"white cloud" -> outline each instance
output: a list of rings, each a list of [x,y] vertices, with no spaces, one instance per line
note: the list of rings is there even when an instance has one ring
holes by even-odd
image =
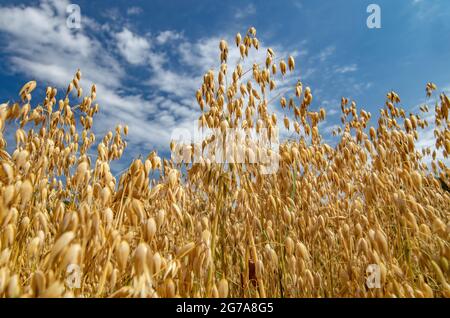
[[[439,98],[431,97],[432,98],[425,99],[420,103],[415,106],[410,108],[409,112],[419,114],[421,118],[428,122],[428,127],[422,129],[418,129],[418,133],[419,137],[416,146],[416,150],[420,151],[425,148],[435,149],[436,138],[434,135],[434,131],[436,128],[435,119],[435,115],[434,106],[436,102],[439,102]],[[444,158],[441,147],[441,150],[436,150],[436,158],[443,161],[447,166],[450,165],[450,157]],[[429,112],[423,114],[420,110],[420,107],[427,104],[429,108]],[[447,94],[450,94],[450,85],[444,85],[441,91]],[[431,156],[428,155],[424,157],[424,162],[430,165],[432,160]]]
[[[329,135],[333,134],[331,133],[340,127],[340,126],[336,124],[331,124],[333,125],[328,125],[323,128],[322,130],[325,134]]]
[[[142,8],[141,8],[137,6],[133,6],[127,9],[127,14],[130,15],[138,15],[142,13],[143,12]]]
[[[221,38],[211,38],[207,40],[200,40],[194,43],[188,42],[187,41],[180,44],[178,48],[179,53],[181,62],[182,62],[195,68],[196,69],[200,69],[206,72],[209,68],[213,68],[219,66],[218,49],[217,42],[218,44]],[[214,46],[210,45],[214,43],[216,44]]]
[[[426,148],[430,148],[432,153],[435,148],[435,142],[436,140],[434,134],[434,130],[435,126],[433,122],[429,122],[430,126],[429,126],[423,130],[419,130],[419,137],[416,143],[416,150],[421,151]],[[436,158],[443,161],[446,165],[450,164],[450,158],[445,159],[441,151],[436,151]],[[432,157],[430,155],[426,155],[423,159],[426,164],[430,165],[432,161]]]
[[[260,46],[260,50],[251,52],[253,57],[241,62],[239,50],[233,45],[234,41],[231,37],[212,36],[212,37],[200,39],[194,42],[190,42],[184,38],[180,37],[177,51],[173,52],[177,63],[181,65],[181,68],[173,69],[167,59],[162,58],[157,52],[152,52],[150,65],[152,70],[150,78],[147,82],[150,86],[175,98],[186,105],[196,115],[192,117],[194,121],[198,117],[197,108],[198,106],[195,100],[195,91],[201,86],[202,80],[202,76],[210,69],[217,71],[220,65],[218,44],[222,38],[226,39],[230,46],[228,59],[230,67],[240,62],[245,70],[251,69],[252,63],[263,63],[265,60],[267,49],[261,41]],[[286,59],[288,55],[284,49],[277,47],[273,47],[277,55]],[[279,82],[280,86],[292,84],[291,78],[288,74],[283,82]],[[228,72],[230,82],[232,72]],[[179,106],[176,113],[180,112]]]
[[[94,68],[95,72],[88,72],[89,80],[102,82],[108,85],[118,85],[124,72],[119,63],[107,52],[103,52],[101,43],[88,36],[84,31],[74,33],[66,27],[64,4],[68,5],[69,1],[42,1],[41,7],[3,7],[0,11],[0,30],[9,36],[3,49],[12,55],[11,59],[13,70],[45,80],[57,85],[66,85],[71,79],[75,71],[82,66],[87,70]],[[23,30],[33,30],[33,32],[27,32]]]
[[[339,113],[339,110],[338,110],[334,108],[330,109],[327,111],[327,113],[329,116],[333,116]]]
[[[118,48],[120,52],[127,61],[131,64],[141,64],[145,62],[148,56],[148,52],[150,48],[150,44],[146,38],[137,35],[133,33],[125,27],[122,31],[116,34],[117,44]]]
[[[338,67],[335,68],[335,72],[338,73],[343,74],[351,72],[354,72],[358,70],[358,68],[356,64],[353,64],[349,65]]]
[[[156,40],[158,44],[162,45],[167,43],[168,42],[181,39],[182,38],[182,34],[172,30],[161,31],[156,37]]]
[[[179,73],[160,67],[154,68],[154,69],[151,77],[148,82],[148,84],[156,88],[162,92],[172,94],[178,97],[195,96],[195,92],[200,84],[201,77],[195,77],[192,75]]]
[[[306,71],[303,72],[301,77],[304,79],[309,79],[315,72],[316,74],[317,69],[313,67],[309,67],[311,68],[307,68]]]
[[[74,54],[80,54],[84,56],[90,55],[92,48],[90,39],[82,34],[78,33],[72,33],[66,26],[66,21],[64,15],[65,11],[61,12],[61,5],[64,1],[59,2],[43,1],[40,7],[27,7],[23,8],[15,7],[2,7],[0,14],[0,30],[14,35],[17,41],[21,42],[19,49],[23,51],[29,49],[30,43],[39,47],[41,51],[48,45],[57,42],[64,43],[65,49]],[[52,15],[55,19],[47,19]],[[58,6],[51,6],[54,4],[58,4]]]
[[[327,116],[333,116],[339,113],[340,113],[340,109],[338,107],[340,104],[340,102],[336,100],[331,101],[329,100],[323,100],[321,103],[325,109],[327,114]]]
[[[333,46],[328,46],[319,53],[318,57],[321,62],[325,62],[335,51],[336,48]]]

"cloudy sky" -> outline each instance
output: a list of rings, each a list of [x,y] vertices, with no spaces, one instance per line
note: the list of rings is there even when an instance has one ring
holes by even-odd
[[[255,26],[262,49],[248,63],[264,61],[266,47],[272,47],[279,57],[295,56],[298,69],[281,85],[287,85],[299,79],[311,87],[314,96],[313,109],[324,107],[328,113],[326,122],[320,127],[327,135],[339,121],[340,97],[345,96],[375,114],[385,100],[385,94],[393,89],[400,95],[404,109],[416,110],[418,105],[425,102],[425,84],[430,80],[438,84],[438,91],[450,92],[450,20],[450,2],[446,0],[367,0],[221,1],[182,0],[146,1],[68,1],[64,0],[10,1],[0,0],[0,102],[18,100],[17,93],[26,81],[36,79],[40,88],[33,100],[41,101],[46,85],[53,85],[64,91],[79,67],[84,75],[81,83],[87,91],[91,83],[97,83],[97,94],[101,112],[96,118],[95,133],[104,134],[118,123],[128,124],[130,129],[128,152],[122,163],[117,163],[116,170],[139,154],[146,155],[154,148],[164,155],[169,153],[169,141],[172,130],[178,127],[191,127],[200,114],[195,99],[195,92],[201,84],[201,78],[208,69],[218,69],[218,44],[221,38],[228,40],[231,48],[229,63],[238,61],[238,52],[232,45],[236,32],[244,34],[250,26]],[[381,29],[367,28],[367,6],[375,2],[381,9]],[[81,12],[81,29],[72,29],[67,26],[67,8],[71,2],[79,5]],[[421,146],[429,145],[432,140],[432,128],[422,133]],[[277,102],[272,109],[283,117]]]

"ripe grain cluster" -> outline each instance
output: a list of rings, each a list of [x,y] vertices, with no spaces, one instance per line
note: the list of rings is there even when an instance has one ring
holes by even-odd
[[[373,127],[370,123],[371,113],[357,107],[356,103],[342,97],[342,125],[333,133],[339,138],[335,147],[328,145],[320,135],[319,124],[327,117],[324,109],[313,110],[313,91],[299,80],[293,88],[276,95],[277,83],[289,72],[295,72],[296,64],[293,57],[278,57],[268,48],[266,60],[245,71],[241,63],[260,47],[255,28],[250,28],[244,36],[236,35],[236,48],[242,56],[236,66],[227,65],[230,46],[223,40],[219,43],[221,68],[206,72],[196,96],[201,112],[198,125],[211,128],[268,129],[269,137],[275,135],[278,122],[274,110],[285,114],[282,125],[296,136],[281,143],[278,150],[279,168],[275,174],[261,174],[261,165],[250,160],[268,149],[246,149],[246,162],[219,164],[207,159],[200,162],[176,164],[152,151],[146,158],[134,160],[127,170],[117,178],[111,173],[110,164],[121,157],[126,147],[127,126],[118,126],[99,141],[92,132],[93,119],[98,110],[95,85],[86,96],[80,86],[81,72],[77,72],[62,98],[58,100],[56,88],[48,87],[43,102],[31,107],[31,94],[37,84],[32,80],[20,90],[21,102],[0,104],[0,297],[367,297],[449,297],[450,172],[447,166],[436,158],[438,151],[447,159],[450,153],[449,98],[441,93],[435,106],[435,145],[428,149],[417,149],[418,132],[427,127],[428,106],[423,106],[420,113],[408,113],[401,107],[399,95],[390,91]],[[366,269],[370,263],[380,267],[380,288],[367,288]],[[10,154],[6,148],[5,129],[15,129],[16,148]],[[80,270],[80,286],[71,286],[68,271],[75,264]],[[195,145],[177,145],[174,141],[170,148],[192,151]],[[437,87],[431,82],[426,87],[427,95],[432,96]],[[424,164],[423,156],[432,156],[431,167]],[[75,91],[78,105],[70,105]],[[209,139],[202,142],[201,148],[210,143]],[[148,177],[159,171],[158,178]]]

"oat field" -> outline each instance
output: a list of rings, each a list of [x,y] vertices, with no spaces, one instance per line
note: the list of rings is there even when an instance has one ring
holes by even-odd
[[[207,70],[197,92],[199,126],[225,133],[227,128],[266,129],[271,140],[280,126],[292,133],[292,138],[281,140],[278,151],[245,145],[245,163],[214,163],[214,152],[198,162],[175,162],[149,149],[148,156],[134,160],[127,170],[117,177],[110,170],[111,161],[120,159],[126,149],[128,128],[125,122],[103,136],[93,135],[94,116],[102,109],[96,102],[96,86],[82,90],[82,73],[78,71],[66,90],[48,87],[43,102],[32,102],[32,92],[38,84],[33,80],[25,84],[19,94],[21,102],[0,104],[0,297],[449,297],[450,223],[450,170],[442,159],[450,156],[450,99],[431,82],[426,85],[424,95],[436,97],[437,104],[423,105],[419,113],[411,113],[400,106],[400,96],[392,90],[379,100],[385,104],[377,114],[372,114],[344,96],[341,105],[342,125],[333,132],[337,139],[336,145],[326,144],[318,126],[326,117],[326,110],[314,104],[313,90],[299,81],[280,95],[277,86],[286,74],[297,71],[294,57],[279,56],[269,48],[266,60],[247,70],[240,63],[227,65],[229,50],[237,50],[245,62],[259,47],[255,28],[250,28],[246,33],[236,35],[236,43],[218,42],[220,69]],[[269,151],[279,162],[276,173],[262,174],[262,165],[252,160]],[[417,148],[419,131],[434,124],[435,145],[427,150]],[[168,146],[174,152],[192,154],[198,145],[180,145],[174,141]],[[6,144],[6,133],[15,134],[15,148]],[[276,107],[286,114],[283,119],[273,114]],[[200,151],[213,141],[205,138],[200,145]],[[425,116],[434,112],[434,123],[428,123]],[[429,166],[423,159],[426,155],[432,156]]]

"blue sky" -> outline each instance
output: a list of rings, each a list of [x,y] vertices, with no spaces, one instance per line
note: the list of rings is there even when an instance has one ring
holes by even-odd
[[[285,86],[299,79],[311,87],[314,96],[313,109],[324,107],[327,111],[327,121],[320,127],[328,139],[333,126],[339,123],[340,97],[347,97],[374,114],[384,104],[386,92],[393,89],[400,95],[404,109],[414,110],[425,101],[425,84],[430,80],[438,84],[438,91],[450,92],[450,2],[446,0],[380,0],[210,1],[71,1],[81,7],[81,30],[72,30],[66,27],[66,9],[70,2],[65,0],[17,1],[0,0],[0,102],[17,100],[19,90],[26,81],[36,79],[40,88],[32,101],[41,101],[46,84],[55,86],[64,91],[77,69],[81,68],[83,75],[82,86],[87,90],[92,82],[97,84],[101,113],[96,118],[95,133],[104,134],[118,123],[128,124],[130,129],[129,144],[125,158],[114,167],[118,170],[139,154],[146,155],[154,148],[164,155],[169,153],[169,141],[172,130],[177,127],[191,127],[200,113],[194,98],[196,89],[200,86],[202,75],[211,68],[218,68],[218,42],[223,38],[229,41],[231,49],[229,62],[233,64],[239,54],[233,45],[236,32],[244,34],[250,26],[255,26],[262,49],[250,63],[263,61],[266,47],[272,47],[278,56],[294,55],[298,69],[280,85]],[[381,29],[368,29],[366,7],[373,2],[381,7]],[[432,126],[421,134],[420,146],[428,146],[432,141]],[[279,116],[284,116],[277,102],[273,107]]]

